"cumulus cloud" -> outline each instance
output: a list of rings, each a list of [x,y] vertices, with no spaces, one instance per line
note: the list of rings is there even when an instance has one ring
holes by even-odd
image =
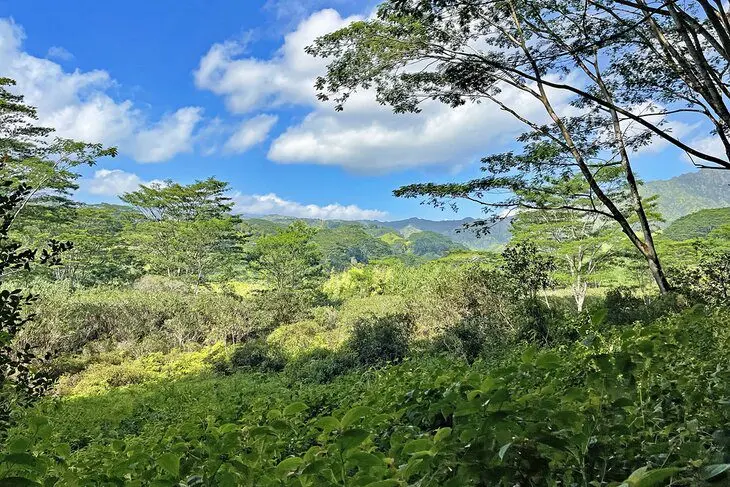
[[[154,162],[168,160],[177,154],[192,151],[193,145],[193,132],[202,117],[202,109],[197,107],[186,107],[178,110],[173,114],[165,116],[155,125],[147,129],[142,130],[137,134],[133,148],[133,152],[136,159],[141,162]]]
[[[702,152],[727,161],[727,154],[725,151],[725,147],[720,139],[715,135],[709,135],[702,137],[697,137],[689,142],[689,145]],[[703,160],[690,155],[684,152],[683,159],[686,161],[693,164],[706,164]]]
[[[488,103],[467,105],[454,109],[435,102],[424,103],[420,114],[395,115],[389,108],[376,103],[372,92],[358,93],[349,99],[344,112],[334,112],[332,105],[318,102],[313,86],[315,78],[325,72],[327,60],[312,58],[302,49],[319,36],[333,31],[361,18],[356,16],[344,18],[336,10],[326,9],[311,14],[285,37],[283,43],[270,60],[244,56],[244,46],[237,42],[216,43],[201,60],[195,76],[197,86],[222,96],[232,113],[247,113],[261,108],[292,104],[308,107],[310,111],[301,121],[287,129],[272,142],[268,154],[269,159],[279,163],[309,163],[340,166],[355,172],[379,173],[437,164],[455,167],[482,156],[488,151],[511,142],[526,127],[509,114]],[[520,107],[523,115],[535,119],[548,118],[537,101],[515,89],[505,88],[501,95],[511,105]],[[554,103],[566,105],[569,94],[564,92],[555,92]]]
[[[231,152],[240,153],[244,152],[250,148],[265,141],[270,131],[279,118],[275,115],[263,114],[244,121],[240,125],[227,141],[225,145],[226,151]]]
[[[29,104],[37,107],[41,124],[55,128],[57,135],[87,141],[119,146],[120,151],[136,158],[141,162],[159,162],[169,159],[178,153],[189,151],[193,130],[202,116],[198,107],[185,107],[159,121],[147,121],[144,113],[130,100],[117,101],[106,92],[116,84],[109,74],[103,70],[65,72],[60,65],[51,60],[35,57],[23,51],[24,32],[21,26],[8,19],[0,19],[0,64],[3,68],[3,75],[14,79],[17,83],[18,92],[24,95]],[[48,57],[62,58],[65,54],[58,48],[50,48]],[[157,136],[170,136],[170,143],[151,140]]]
[[[326,65],[325,61],[311,57],[304,52],[304,47],[317,37],[345,25],[359,17],[342,18],[335,10],[325,9],[313,14],[299,24],[296,30],[286,35],[283,44],[271,59],[260,59],[252,57],[241,57],[245,50],[245,41],[230,41],[214,44],[202,58],[194,75],[196,86],[213,92],[223,97],[229,110],[234,113],[243,114],[263,106],[275,106],[288,103],[303,104],[316,104],[313,82],[317,75],[321,74]]]
[[[82,190],[92,195],[101,196],[117,196],[129,192],[136,191],[140,185],[161,184],[165,184],[161,181],[157,180],[147,181],[143,181],[138,175],[118,169],[100,169],[95,172],[92,178],[82,180],[80,185]]]
[[[343,205],[336,203],[323,206],[301,203],[284,199],[273,193],[262,195],[245,195],[237,192],[233,198],[235,203],[234,212],[250,215],[259,215],[276,214],[301,218],[322,219],[357,220],[382,219],[388,216],[386,212],[378,210],[362,209],[355,205]]]
[[[74,59],[74,55],[66,49],[62,47],[58,46],[53,46],[48,49],[47,53],[47,57],[57,59],[63,61],[69,61]]]

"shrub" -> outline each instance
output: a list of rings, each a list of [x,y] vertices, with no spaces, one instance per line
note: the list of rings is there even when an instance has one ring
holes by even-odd
[[[269,345],[264,339],[255,339],[244,343],[236,348],[231,356],[230,362],[233,367],[250,369],[265,372],[275,372],[283,370],[286,364],[286,359],[282,352],[277,347]]]
[[[279,327],[268,336],[267,341],[271,346],[280,350],[288,357],[297,357],[318,349],[323,349],[338,350],[346,340],[348,335],[348,330],[343,326],[329,328],[324,326],[315,320],[307,320]]]
[[[355,356],[347,350],[334,351],[325,349],[315,349],[307,353],[286,364],[285,373],[296,383],[304,383],[308,382],[322,384],[329,383],[338,377],[351,371],[357,365]]]
[[[713,305],[722,305],[730,302],[730,251],[705,252],[694,266],[675,271],[674,280],[679,289],[696,301]]]
[[[204,291],[194,294],[184,294],[167,291],[150,292],[133,289],[97,288],[72,293],[61,287],[54,287],[45,291],[36,308],[37,320],[27,328],[20,338],[44,351],[63,353],[79,353],[86,349],[106,349],[108,343],[125,347],[134,356],[157,351],[166,352],[175,347],[221,341],[234,343],[256,334],[259,328],[260,312],[253,302],[226,295]]]
[[[373,365],[385,362],[398,362],[406,356],[409,350],[414,327],[412,319],[408,314],[394,314],[386,316],[373,316],[359,319],[354,325],[351,336],[347,343],[347,347],[354,355],[358,363],[362,365]]]
[[[633,294],[632,290],[626,287],[617,287],[607,292],[604,302],[604,306],[606,310],[606,315],[605,322],[610,325],[627,325],[643,319],[647,317],[646,308],[644,301]]]
[[[438,350],[443,350],[463,358],[469,362],[472,362],[483,353],[487,344],[487,331],[488,325],[477,319],[466,319],[447,329],[437,342],[436,346]]]

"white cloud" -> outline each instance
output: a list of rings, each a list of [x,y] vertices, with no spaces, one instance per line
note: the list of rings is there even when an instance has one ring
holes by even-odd
[[[158,122],[147,121],[143,112],[129,100],[116,101],[106,92],[116,84],[108,73],[102,70],[65,72],[60,65],[50,60],[32,56],[22,50],[25,34],[22,28],[9,19],[0,19],[0,64],[3,68],[3,75],[14,79],[17,83],[17,92],[24,95],[27,103],[37,107],[41,124],[55,128],[58,136],[118,146],[121,152],[131,155],[143,162],[159,162],[169,159],[178,153],[189,151],[192,133],[200,118],[200,109],[195,107],[185,107]],[[171,136],[170,142],[151,141],[153,136]],[[58,58],[61,53],[58,48],[51,48],[48,53]]]
[[[47,57],[57,59],[63,61],[69,61],[74,59],[74,55],[66,49],[60,46],[53,46],[48,49],[47,53]]]
[[[133,153],[138,162],[154,162],[168,160],[177,154],[193,151],[193,132],[202,117],[202,109],[198,107],[186,107],[178,110],[174,113],[163,117],[158,123],[151,127],[140,131],[136,136],[133,147]]]
[[[279,163],[309,163],[340,166],[356,172],[378,173],[436,164],[455,166],[470,162],[497,147],[501,149],[527,128],[513,117],[490,103],[470,104],[454,109],[437,102],[424,103],[420,114],[395,115],[390,108],[378,104],[371,92],[358,93],[349,99],[344,112],[334,112],[332,105],[318,102],[313,85],[315,78],[326,71],[327,60],[312,58],[303,49],[319,36],[333,31],[363,17],[344,18],[331,8],[312,13],[285,37],[282,45],[270,60],[242,56],[244,49],[241,43],[231,42],[215,44],[201,60],[195,76],[197,86],[222,96],[231,112],[246,113],[260,108],[294,104],[310,108],[309,114],[286,130],[273,141],[268,152],[269,159]],[[510,105],[520,107],[523,115],[536,120],[547,119],[544,109],[531,97],[515,89],[505,88],[501,95]],[[555,92],[554,104],[565,106],[569,97],[567,92]]]
[[[227,141],[225,145],[226,151],[240,153],[244,152],[250,148],[265,141],[270,131],[279,118],[275,115],[263,114],[244,121],[240,125]]]
[[[321,74],[327,63],[323,60],[313,58],[304,52],[304,47],[317,37],[345,25],[359,17],[342,18],[335,10],[325,9],[313,14],[299,24],[296,30],[285,36],[284,43],[271,59],[265,60],[249,57],[239,58],[245,48],[245,42],[231,41],[214,44],[200,62],[198,68],[194,73],[196,86],[213,92],[224,97],[228,109],[234,113],[242,114],[262,106],[275,106],[287,103],[308,104],[317,103],[313,87],[314,79]]]
[[[95,170],[93,178],[82,180],[80,185],[82,189],[92,195],[107,196],[115,196],[124,193],[134,191],[142,184],[145,184],[138,175],[117,169],[110,170],[106,169]]]
[[[688,145],[706,154],[725,160],[729,159],[728,158],[725,148],[721,140],[715,135],[708,135],[703,137],[698,137],[690,141]],[[708,164],[703,160],[685,153],[683,155],[684,160],[691,163],[704,164]]]
[[[235,203],[234,212],[250,215],[259,215],[276,214],[301,218],[355,220],[372,219],[384,219],[388,213],[378,210],[362,209],[355,205],[343,205],[335,203],[323,206],[311,204],[304,204],[284,199],[273,193],[262,195],[245,195],[238,193],[233,198]]]

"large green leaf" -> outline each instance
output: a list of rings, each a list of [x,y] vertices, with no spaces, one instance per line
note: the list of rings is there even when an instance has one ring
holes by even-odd
[[[308,409],[308,407],[305,403],[301,402],[294,402],[286,407],[283,411],[284,416],[290,416],[295,415],[304,411]]]
[[[276,468],[277,474],[281,476],[290,473],[298,468],[304,462],[302,458],[298,457],[289,457],[279,463]]]
[[[339,441],[343,450],[348,450],[358,446],[366,440],[369,436],[369,432],[365,430],[361,429],[351,429],[342,433],[339,438]]]
[[[180,456],[176,454],[172,453],[165,453],[157,458],[157,464],[164,470],[175,477],[179,477],[180,463]]]
[[[355,406],[346,413],[341,420],[341,424],[343,428],[345,428],[354,422],[372,414],[373,412],[372,408],[364,406]]]

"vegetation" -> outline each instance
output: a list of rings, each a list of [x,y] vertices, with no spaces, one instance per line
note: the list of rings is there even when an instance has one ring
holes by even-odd
[[[730,226],[730,208],[721,208],[702,210],[682,217],[673,222],[670,226],[665,229],[664,235],[673,240],[682,241],[692,239],[707,237],[711,232],[724,226]]]
[[[498,486],[636,487],[726,485],[730,479],[730,233],[726,209],[696,212],[660,231],[662,199],[646,193],[632,169],[633,152],[660,137],[722,174],[728,161],[674,138],[666,120],[676,112],[709,125],[729,155],[726,62],[730,44],[724,6],[697,1],[705,16],[678,4],[512,1],[491,2],[389,0],[371,17],[317,40],[307,51],[330,60],[326,75],[316,83],[321,98],[336,97],[340,108],[352,92],[364,88],[397,111],[416,111],[426,98],[453,106],[485,99],[518,118],[527,128],[519,150],[483,158],[484,177],[458,183],[408,185],[396,191],[397,196],[422,197],[439,208],[465,199],[487,209],[485,218],[463,222],[478,231],[458,241],[453,222],[323,222],[274,217],[245,220],[234,214],[228,183],[213,178],[187,183],[150,183],[121,196],[121,204],[86,205],[71,199],[78,167],[115,154],[114,149],[51,137],[7,79],[0,79],[0,151],[4,181],[0,190],[0,486]],[[532,96],[547,117],[530,119],[498,95],[507,87]],[[493,228],[498,232],[487,251],[468,250],[466,243]],[[556,110],[555,92],[570,92],[571,110]],[[667,107],[646,109],[656,95]],[[581,72],[581,84],[571,82],[569,71]]]
[[[646,181],[642,188],[642,195],[647,196],[658,196],[657,206],[660,213],[667,222],[671,222],[679,218],[701,210],[730,206],[730,195],[726,190],[730,182],[730,173],[705,169],[680,175],[667,180]]]

